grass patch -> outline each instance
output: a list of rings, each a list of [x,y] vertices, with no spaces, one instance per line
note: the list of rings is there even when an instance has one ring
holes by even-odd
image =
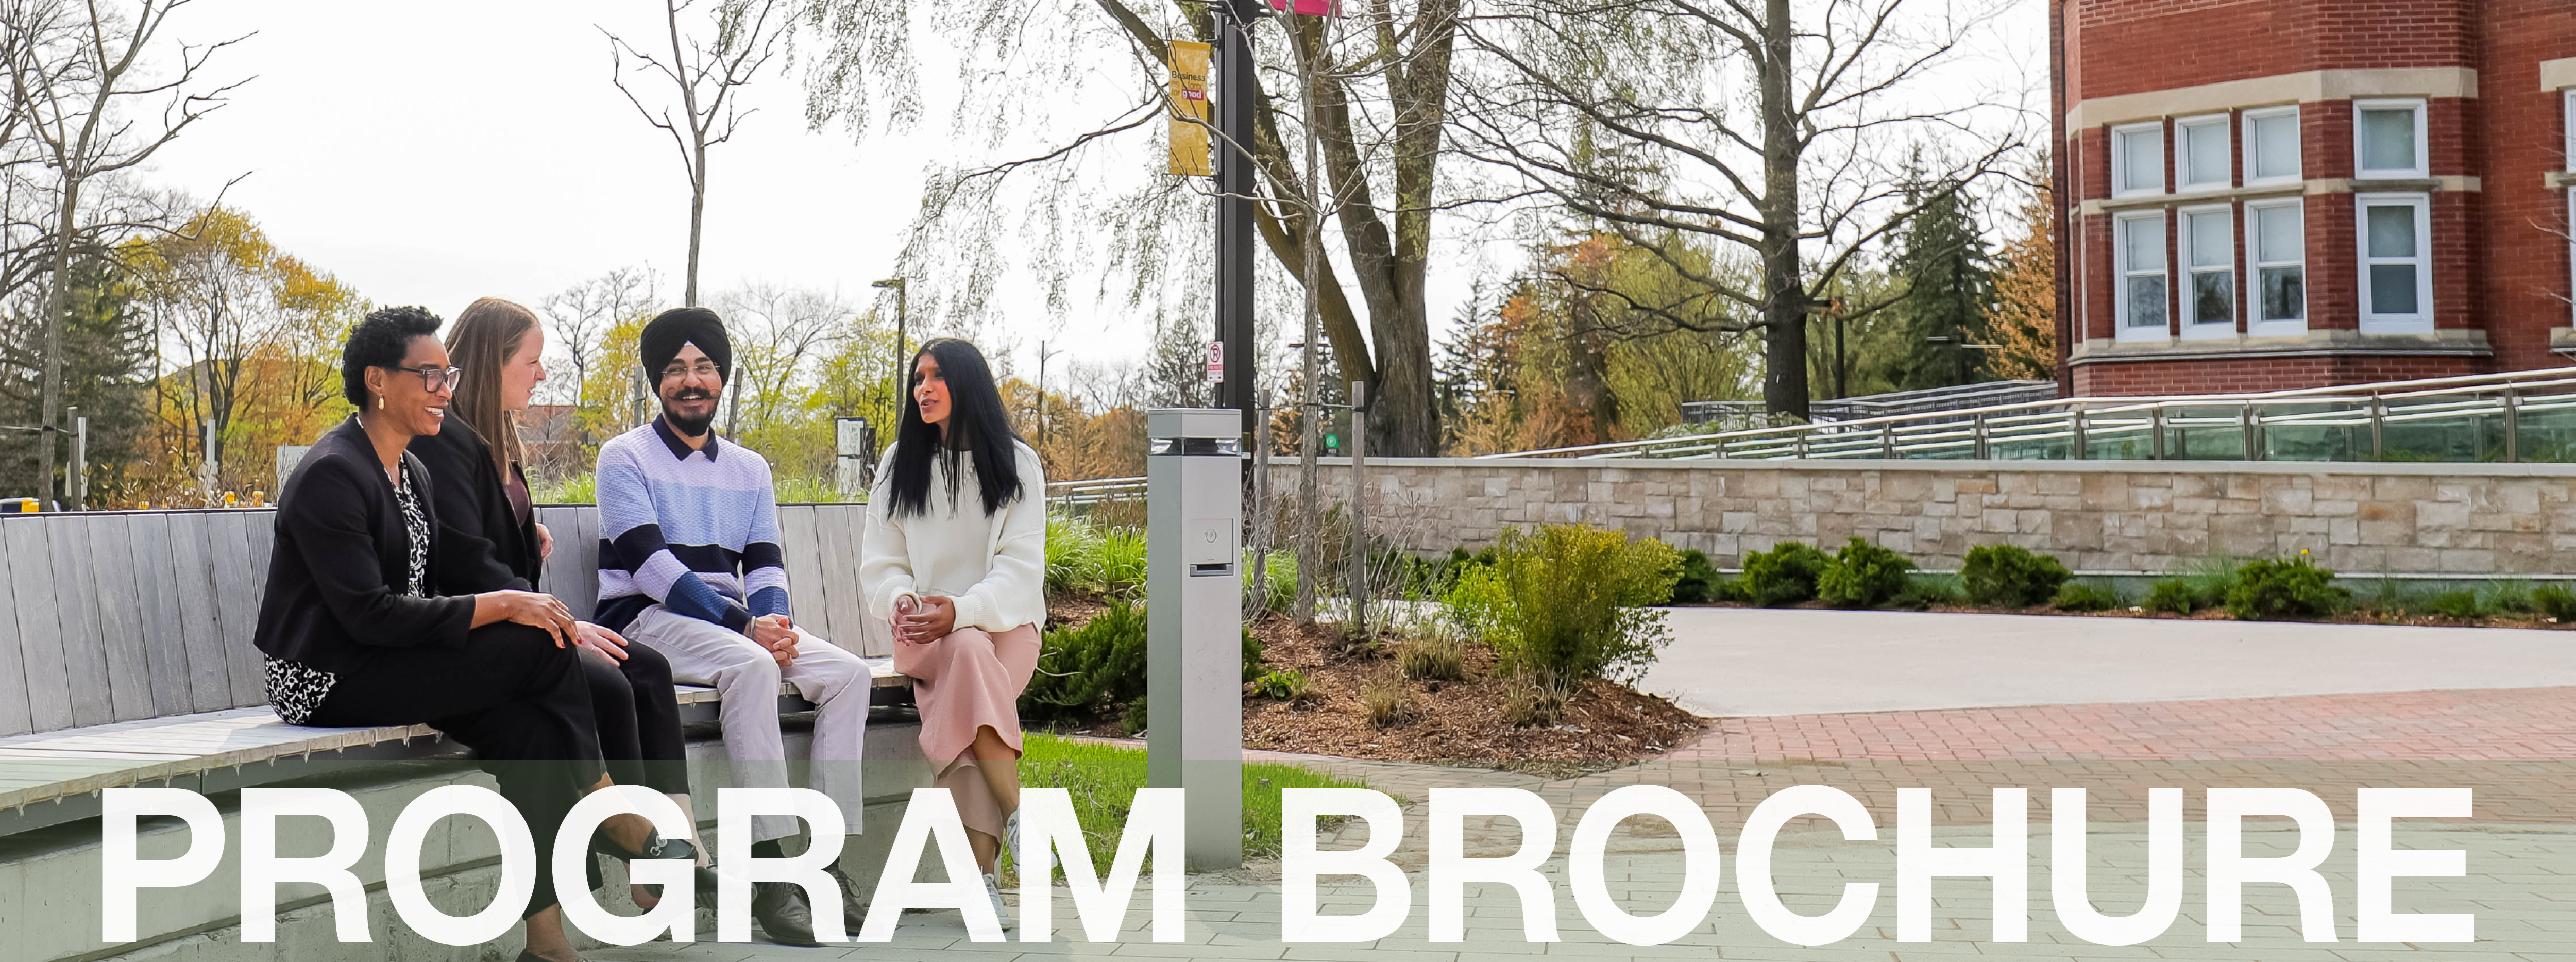
[[[1135,790],[1146,787],[1146,753],[1142,750],[1032,732],[1025,735],[1020,770],[1023,788],[1067,788],[1097,871],[1106,874],[1125,826]],[[1282,791],[1291,788],[1359,788],[1365,783],[1332,777],[1296,765],[1248,762],[1243,765],[1245,853],[1247,857],[1274,857],[1281,851]]]

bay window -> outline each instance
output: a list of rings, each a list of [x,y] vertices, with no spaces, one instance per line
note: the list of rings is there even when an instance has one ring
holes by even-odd
[[[2183,333],[2186,337],[2232,336],[2235,332],[2235,280],[2232,208],[2225,204],[2181,210],[2183,258],[2186,266],[2188,287],[2184,298]]]
[[[2161,210],[2119,216],[2114,223],[2115,270],[2119,277],[2116,301],[2119,339],[2162,340],[2168,336],[2170,294],[2166,250],[2166,216]]]
[[[2305,328],[2304,257],[2304,213],[2302,200],[2286,200],[2250,203],[2246,207],[2246,234],[2251,273],[2258,286],[2249,296],[2249,334],[2257,336],[2301,333]]]
[[[2433,328],[2428,194],[2356,194],[2360,255],[2359,288],[2361,310],[2360,329],[2365,333],[2429,333]]]

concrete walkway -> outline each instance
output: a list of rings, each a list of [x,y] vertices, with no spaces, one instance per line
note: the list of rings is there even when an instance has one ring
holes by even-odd
[[[1639,686],[1704,716],[1748,716],[2461,689],[2576,686],[2576,631],[2372,626],[2128,618],[1680,607],[1669,612],[1675,639]]]

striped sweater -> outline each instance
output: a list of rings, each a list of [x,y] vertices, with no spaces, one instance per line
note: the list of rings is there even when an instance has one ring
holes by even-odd
[[[710,434],[704,450],[692,450],[658,418],[604,443],[598,456],[595,477],[600,519],[598,624],[622,632],[646,607],[659,602],[672,612],[742,630],[756,617],[790,610],[770,467],[760,455]]]

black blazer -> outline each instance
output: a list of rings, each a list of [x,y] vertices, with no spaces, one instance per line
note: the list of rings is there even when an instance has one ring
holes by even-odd
[[[533,509],[525,525],[515,516],[487,441],[451,412],[438,434],[414,437],[407,451],[428,467],[439,525],[438,540],[447,557],[440,572],[442,592],[469,593],[496,590],[533,590],[540,580],[542,562],[538,554]]]
[[[357,419],[353,417],[318,439],[280,490],[275,521],[275,544],[253,640],[264,653],[326,672],[343,673],[363,667],[379,647],[464,647],[475,610],[471,596],[438,596],[444,554],[437,533],[434,487],[429,470],[407,452],[405,456],[431,524],[430,598],[402,596],[393,586],[408,582],[409,538],[393,487]]]

